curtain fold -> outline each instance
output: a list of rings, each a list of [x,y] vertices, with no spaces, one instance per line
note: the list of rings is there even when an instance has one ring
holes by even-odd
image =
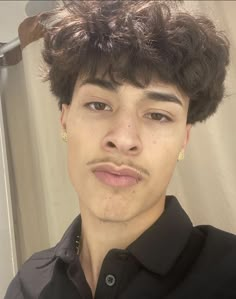
[[[67,167],[67,149],[60,136],[60,113],[58,109],[56,100],[50,92],[48,83],[42,83],[40,76],[40,69],[43,65],[41,54],[44,28],[38,21],[38,15],[26,19],[19,25],[19,36],[21,43],[21,53],[22,59],[14,65],[8,59],[8,79],[2,95],[5,107],[6,131],[8,142],[8,153],[11,164],[11,187],[13,191],[13,201],[17,239],[19,265],[34,252],[55,245],[70,222],[79,212],[78,199],[70,182]],[[236,37],[234,31],[236,27],[236,21],[233,15],[236,9],[236,3],[232,1],[186,1],[186,7],[204,13],[210,14],[219,26],[226,31],[231,41],[231,62],[227,77],[226,88],[228,95],[220,106],[218,112],[205,123],[193,126],[185,160],[178,163],[167,194],[175,194],[192,219],[194,224],[209,224],[236,234],[236,188],[235,184],[236,170],[235,154],[236,150],[236,136],[234,132],[236,125],[236,89],[235,85],[236,73]]]

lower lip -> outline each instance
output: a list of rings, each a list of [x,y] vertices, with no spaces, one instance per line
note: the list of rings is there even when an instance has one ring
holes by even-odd
[[[116,175],[108,172],[102,171],[94,171],[95,176],[102,182],[107,185],[115,187],[129,187],[134,185],[138,183],[138,180],[135,178],[130,176],[124,175]]]

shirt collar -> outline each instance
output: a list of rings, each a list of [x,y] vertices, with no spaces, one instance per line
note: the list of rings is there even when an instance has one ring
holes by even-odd
[[[153,225],[146,230],[142,235],[127,247],[127,250],[131,252],[142,265],[151,271],[164,276],[172,267],[183,250],[187,243],[193,228],[192,224],[189,218],[182,208],[177,200],[174,196],[167,196],[166,199],[164,212],[162,214]]]
[[[81,215],[78,215],[71,224],[65,232],[62,238],[55,248],[55,256],[60,257],[64,262],[69,263],[74,260],[75,257],[77,253],[76,246],[77,237],[80,236],[81,228]]]
[[[152,226],[151,226],[133,242],[127,247],[126,251],[130,252],[141,264],[149,270],[158,274],[163,275],[167,273],[174,264],[186,245],[190,236],[192,229],[192,223],[187,215],[180,205],[177,199],[173,196],[166,196],[165,208],[162,214]],[[55,256],[59,257],[66,262],[69,263],[74,260],[76,253],[76,238],[80,235],[81,229],[81,214],[74,219],[74,220],[64,234],[61,240],[55,248]]]

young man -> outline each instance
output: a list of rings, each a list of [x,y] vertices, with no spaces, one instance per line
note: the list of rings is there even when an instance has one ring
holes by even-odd
[[[70,1],[48,17],[48,24],[54,19],[54,23],[45,35],[45,48],[42,54],[49,68],[45,78],[50,80],[52,93],[58,97],[64,139],[68,145],[68,166],[70,179],[78,195],[81,213],[67,230],[62,239],[55,247],[35,254],[24,264],[8,289],[5,299],[55,299],[65,298],[108,299],[195,298],[236,298],[236,237],[209,226],[194,227],[174,196],[166,196],[166,191],[177,161],[182,159],[189,137],[191,125],[204,120],[214,113],[223,96],[225,75],[229,57],[229,44],[227,38],[216,30],[212,22],[205,17],[196,17],[182,11],[178,4],[172,1]]]

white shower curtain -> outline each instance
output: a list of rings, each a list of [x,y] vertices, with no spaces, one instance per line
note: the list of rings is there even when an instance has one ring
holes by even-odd
[[[48,83],[41,82],[39,69],[42,65],[41,50],[43,45],[42,40],[42,29],[37,23],[37,17],[31,17],[23,21],[19,28],[22,51],[22,60],[14,65],[8,66],[8,79],[2,93],[2,99],[4,103],[5,130],[6,134],[13,210],[18,260],[19,265],[34,252],[52,246],[57,242],[68,225],[79,212],[78,199],[68,178],[66,154],[66,145],[62,141],[60,135],[60,116],[56,100],[50,92]],[[236,139],[235,131],[236,127],[236,36],[234,30],[236,26],[236,20],[234,15],[236,10],[236,1],[186,1],[187,6],[205,13],[210,14],[219,26],[226,31],[231,41],[231,62],[227,78],[226,88],[228,94],[215,115],[205,123],[196,125],[192,130],[190,141],[184,161],[178,163],[174,176],[167,193],[176,195],[191,218],[194,224],[209,224],[231,232],[236,233]]]

